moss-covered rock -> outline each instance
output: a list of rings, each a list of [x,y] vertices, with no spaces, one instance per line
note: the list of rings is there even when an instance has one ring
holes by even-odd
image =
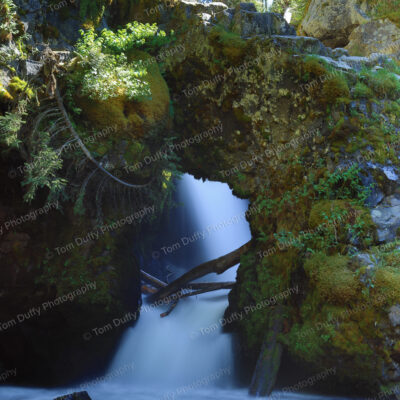
[[[150,132],[159,132],[167,128],[170,124],[170,100],[168,87],[160,72],[159,67],[155,59],[148,54],[142,51],[137,50],[130,55],[131,62],[142,60],[147,67],[147,74],[142,78],[148,84],[151,92],[151,98],[138,101],[131,100],[124,94],[104,100],[97,100],[82,96],[78,93],[76,99],[76,103],[83,111],[85,119],[91,123],[95,128],[100,130],[109,128],[110,126],[115,127],[117,134],[121,137],[136,139],[141,138]]]

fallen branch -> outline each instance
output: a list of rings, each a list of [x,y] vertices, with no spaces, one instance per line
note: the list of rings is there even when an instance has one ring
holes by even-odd
[[[226,289],[232,289],[235,284],[235,282],[215,282],[210,283],[191,283],[185,286],[183,289],[193,290],[200,289],[211,291],[215,290]]]
[[[179,300],[175,302],[174,302],[170,308],[165,312],[161,314],[160,315],[161,318],[163,318],[167,316],[174,310],[177,305]]]
[[[170,296],[184,287],[190,282],[210,273],[215,273],[220,274],[239,263],[241,255],[245,253],[250,248],[251,240],[245,244],[232,252],[213,260],[205,262],[189,271],[165,287],[161,288],[157,293],[151,296],[151,301],[156,301]]]
[[[160,288],[162,287],[166,287],[167,285],[167,284],[157,278],[142,270],[139,271],[144,279]]]

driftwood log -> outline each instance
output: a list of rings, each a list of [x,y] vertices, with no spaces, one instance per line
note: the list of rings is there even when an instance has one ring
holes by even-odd
[[[200,283],[190,284],[190,282],[211,273],[221,274],[227,270],[240,262],[240,257],[250,248],[251,240],[245,244],[232,252],[213,260],[208,261],[194,268],[166,286],[161,288],[158,292],[150,296],[151,301],[154,302],[162,300],[169,297],[182,290],[189,287],[196,288],[192,285],[200,285],[196,294],[204,293],[213,290],[219,290],[215,288],[217,283],[207,284],[215,287],[209,287],[209,291],[205,285],[202,289]],[[229,288],[231,287],[221,287],[218,289]]]

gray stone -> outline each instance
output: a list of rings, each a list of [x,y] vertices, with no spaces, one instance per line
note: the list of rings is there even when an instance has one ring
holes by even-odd
[[[338,58],[342,56],[348,56],[350,55],[348,51],[344,48],[336,48],[332,50],[332,53],[334,58]]]
[[[387,242],[395,240],[396,236],[397,230],[400,226],[400,197],[396,195],[393,195],[386,198],[381,205],[378,206],[371,210],[371,215],[373,220],[377,227],[378,240],[381,242]]]
[[[375,255],[374,255],[367,253],[358,253],[354,255],[354,258],[360,266],[361,267],[366,267],[365,271],[359,276],[360,282],[362,282],[366,287],[370,287],[371,286],[371,282],[374,275],[374,271],[378,265],[378,260]]]
[[[29,77],[33,77],[38,75],[43,65],[43,63],[41,62],[30,60],[25,60],[23,64],[23,70],[25,74]]]
[[[359,0],[311,0],[307,13],[299,28],[299,33],[304,35],[316,37],[328,46],[335,47],[342,47],[347,45],[349,41],[349,36],[354,29],[360,25],[370,21],[370,19],[360,5]]]
[[[296,35],[295,28],[287,23],[287,22],[282,15],[275,13],[263,13],[247,11],[238,6],[235,10],[232,22],[232,31],[244,37],[249,37],[255,35]]]
[[[337,69],[345,71],[350,71],[354,69],[352,66],[342,60],[336,60],[330,57],[321,56],[320,58],[324,60],[329,64],[336,68]]]
[[[359,253],[355,255],[355,257],[359,263],[363,266],[374,268],[377,266],[378,262],[378,260],[375,255],[367,253]]]
[[[396,54],[400,49],[400,29],[393,23],[389,19],[377,20],[371,21],[360,26],[353,30],[349,37],[349,43],[346,47],[351,55],[369,56],[373,53],[390,54]]]
[[[0,82],[3,87],[7,87],[11,79],[11,75],[8,69],[2,68],[0,68]]]
[[[391,307],[389,311],[389,319],[393,327],[400,325],[400,305],[395,305]]]
[[[254,3],[240,3],[240,9],[251,12],[257,12],[257,10]]]
[[[323,45],[319,40],[311,37],[298,36],[280,35],[273,35],[272,37],[274,42],[280,46],[284,48],[292,51],[296,53],[307,54],[315,54],[330,57],[332,50]]]

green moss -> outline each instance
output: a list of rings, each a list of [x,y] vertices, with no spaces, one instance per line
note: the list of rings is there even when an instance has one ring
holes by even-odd
[[[9,92],[4,88],[2,84],[0,84],[0,101],[3,102],[9,102],[13,100],[13,98]]]
[[[375,97],[373,92],[368,86],[361,82],[356,82],[358,83],[354,86],[353,93],[354,98],[358,99],[359,98],[367,98],[367,99]]]
[[[239,60],[243,56],[246,43],[239,35],[228,30],[222,27],[217,25],[212,30],[210,33],[210,41],[216,41],[222,49],[222,53],[230,60]]]
[[[26,96],[31,99],[35,96],[34,92],[27,82],[23,80],[18,77],[13,77],[10,82],[9,85],[9,91],[12,96],[15,97],[22,94],[26,94]]]
[[[305,57],[303,67],[304,71],[307,75],[306,76],[307,78],[316,77],[320,77],[324,75],[328,72],[326,64],[326,62],[317,56],[310,55]]]
[[[400,4],[399,0],[366,0],[369,7],[369,12],[372,17],[376,19],[383,19],[387,18],[400,27],[400,9],[399,11]]]
[[[384,261],[386,265],[383,267],[379,268],[376,272],[374,280],[375,288],[376,292],[383,296],[387,297],[387,298],[392,304],[400,301],[400,271],[399,266],[400,256],[399,252],[396,252],[395,256],[392,254]]]
[[[325,102],[329,104],[333,104],[344,101],[342,100],[350,98],[350,90],[346,79],[343,74],[338,74],[331,77],[326,80],[323,85],[322,90],[322,97]]]
[[[147,73],[142,79],[150,89],[152,98],[141,101],[135,101],[129,100],[125,95],[109,98],[107,101],[95,100],[82,96],[76,97],[76,104],[83,110],[85,117],[89,121],[98,129],[103,129],[112,126],[116,126],[116,129],[120,134],[128,131],[135,139],[143,136],[148,132],[151,127],[156,127],[168,121],[170,100],[168,87],[160,72],[158,65],[151,57],[148,53],[138,50],[130,53],[130,61],[142,60],[147,63]]]
[[[400,95],[400,80],[396,77],[394,73],[384,69],[376,71],[362,71],[361,75],[365,81],[365,82],[375,93],[379,98],[389,98],[393,100],[397,100]]]
[[[348,257],[339,255],[329,256],[323,253],[316,253],[305,263],[304,268],[312,284],[314,284],[322,299],[334,304],[345,304],[350,301],[356,299],[360,285],[353,273],[349,268],[350,260]]]

